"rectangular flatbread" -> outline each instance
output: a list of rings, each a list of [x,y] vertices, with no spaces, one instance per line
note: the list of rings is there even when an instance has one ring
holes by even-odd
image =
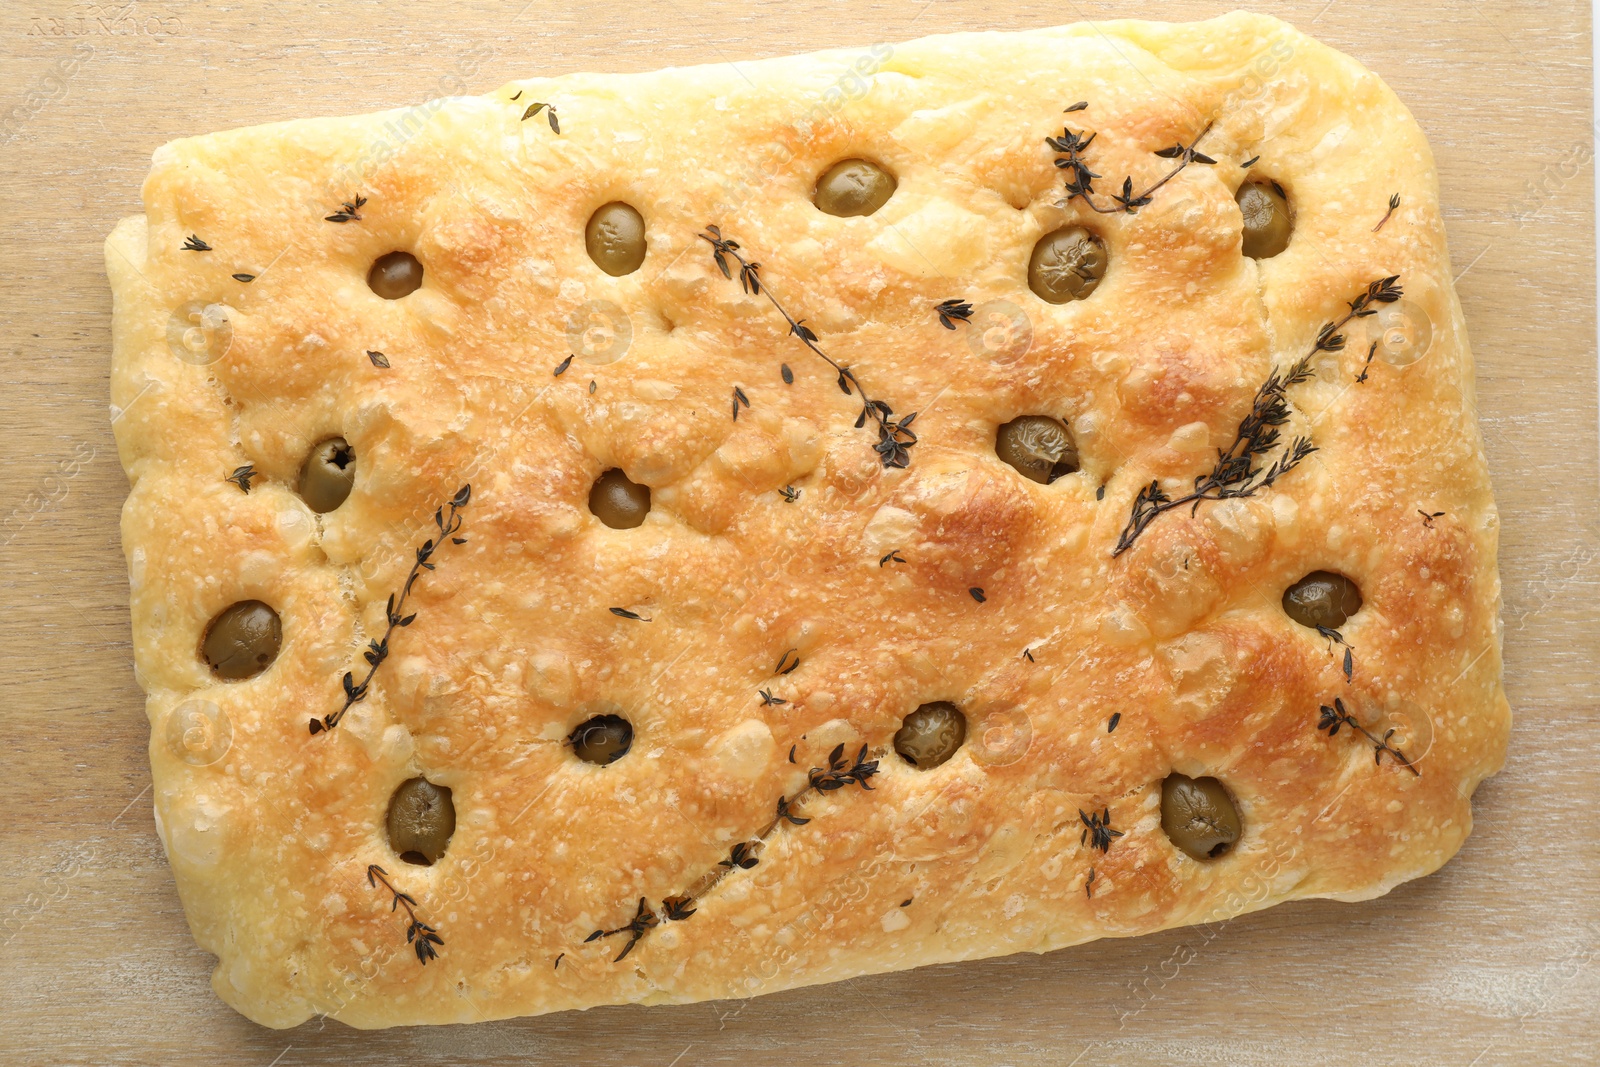
[[[961,35],[732,65],[526,79],[487,94],[359,117],[294,121],[179,140],[157,149],[139,214],[109,236],[116,439],[131,487],[122,518],[138,679],[148,696],[155,817],[196,940],[216,957],[215,992],[251,1020],[283,1028],[322,1014],[358,1027],[474,1021],[617,1003],[725,998],[1217,920],[1307,896],[1361,901],[1441,867],[1469,834],[1473,788],[1502,764],[1510,718],[1501,683],[1497,527],[1431,153],[1414,118],[1377,76],[1276,19],[1238,12],[1202,24],[1118,23]]]

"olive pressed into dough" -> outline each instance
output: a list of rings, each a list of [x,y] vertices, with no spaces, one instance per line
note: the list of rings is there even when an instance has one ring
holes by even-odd
[[[1000,426],[997,431],[996,452],[1001,459],[1029,479],[1047,485],[1060,477],[1079,470],[1079,454],[1071,431],[1062,421],[1046,416],[1022,416]]]
[[[298,491],[313,512],[326,513],[337,509],[348,497],[353,486],[356,469],[355,454],[343,437],[335,437],[322,442],[311,450],[301,470]]]
[[[373,292],[385,299],[396,300],[409,295],[420,287],[423,275],[423,266],[410,252],[394,251],[378,257],[369,271],[368,283]]]
[[[275,660],[281,646],[282,631],[280,618],[273,608],[261,601],[250,600],[232,604],[211,621],[202,640],[201,654],[217,676],[229,680],[247,679],[262,672]]]
[[[631,481],[622,470],[614,468],[604,472],[592,486],[588,501],[591,512],[607,526],[614,529],[632,529],[642,524],[651,507],[651,492],[648,486]]]
[[[602,766],[614,762],[624,756],[632,746],[633,729],[629,721],[615,714],[606,714],[593,717],[578,725],[569,736],[568,740],[577,756],[584,761]]]
[[[627,275],[639,269],[647,252],[644,221],[639,212],[629,204],[618,201],[605,204],[594,212],[585,227],[585,243],[589,256],[606,274],[616,277]]]
[[[820,211],[839,217],[850,217],[871,215],[881,208],[889,199],[897,188],[897,182],[893,175],[880,165],[864,159],[846,159],[834,164],[818,178],[813,201]]]
[[[1271,258],[1283,252],[1290,239],[1292,227],[1287,199],[1281,187],[1276,182],[1254,181],[1242,185],[1235,196],[1243,218],[1242,250],[1245,256],[1257,259]]]
[[[962,712],[952,703],[941,701],[923,704],[905,718],[901,727],[894,736],[894,749],[908,762],[922,769],[929,769],[947,762],[963,744],[966,734],[966,720]]]
[[[1234,802],[1221,782],[1213,777],[1192,778],[1173,772],[1162,783],[1161,812],[1163,829],[1178,848],[1197,860],[1215,859],[1225,853],[1238,839],[1241,833],[1241,822]]]
[[[1038,241],[1031,255],[1028,271],[1028,283],[1032,292],[1053,305],[1087,298],[1094,292],[1105,275],[1108,260],[1105,246],[1101,239],[1082,226],[1069,226],[1049,233]]]
[[[391,848],[406,862],[423,865],[435,863],[444,854],[455,828],[456,820],[451,790],[434,784],[422,777],[415,777],[401,784],[391,796],[386,821],[387,832]]]
[[[1282,597],[1282,605],[1286,614],[1297,623],[1312,628],[1338,629],[1361,608],[1363,602],[1358,586],[1344,575],[1326,571],[1313,571],[1287,588]]]

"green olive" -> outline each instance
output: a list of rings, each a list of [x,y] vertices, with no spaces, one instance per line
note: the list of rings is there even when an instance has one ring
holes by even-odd
[[[343,437],[335,437],[321,443],[311,450],[301,470],[299,482],[299,493],[313,512],[324,513],[337,509],[350,494],[354,481],[356,469],[355,454]]]
[[[1045,235],[1035,246],[1030,259],[1028,277],[1030,289],[1042,299],[1054,305],[1086,298],[1094,292],[1106,272],[1108,259],[1104,242],[1082,226],[1070,226]]]
[[[592,486],[589,498],[589,509],[606,525],[614,529],[633,529],[643,522],[651,507],[651,492],[648,486],[632,482],[622,470],[614,468],[603,473]]]
[[[260,673],[273,662],[281,647],[282,631],[279,616],[271,607],[261,601],[249,600],[234,604],[215,617],[208,626],[202,642],[203,657],[219,677],[230,680],[242,680]]]
[[[910,763],[923,769],[936,767],[948,761],[963,744],[966,734],[966,721],[964,715],[954,704],[942,701],[924,704],[908,715],[894,737],[894,746],[897,752]]]
[[[885,204],[898,187],[893,175],[880,165],[863,159],[847,159],[831,165],[818,180],[813,199],[816,206],[825,213],[839,217],[865,216],[873,214]]]
[[[1163,829],[1178,848],[1197,860],[1214,859],[1225,853],[1241,834],[1241,822],[1236,808],[1226,789],[1218,779],[1211,777],[1192,779],[1174,772],[1163,781],[1161,807]]]
[[[1235,197],[1243,218],[1243,255],[1258,259],[1271,258],[1283,252],[1289,241],[1292,229],[1288,204],[1281,187],[1275,182],[1250,182],[1241,186]]]
[[[385,299],[394,300],[407,296],[420,287],[423,275],[423,266],[410,252],[394,251],[379,257],[369,271],[368,280],[369,286],[376,294]]]
[[[1032,481],[1047,484],[1064,475],[1079,470],[1079,455],[1070,429],[1059,420],[1046,416],[1031,415],[1018,418],[999,426],[996,440],[996,454]]]
[[[585,237],[587,251],[596,264],[609,276],[622,276],[636,271],[644,260],[647,249],[644,220],[636,209],[624,202],[611,202],[597,209],[586,224]]]
[[[1285,590],[1282,599],[1283,610],[1297,623],[1312,628],[1338,629],[1361,608],[1363,602],[1359,589],[1354,582],[1342,575],[1325,571],[1315,571],[1308,574]]]
[[[569,736],[568,741],[573,747],[576,755],[584,761],[603,766],[619,759],[629,751],[633,737],[633,730],[629,721],[613,713],[590,718],[577,726]]]
[[[455,828],[456,818],[450,788],[437,786],[420,776],[408,780],[398,787],[391,797],[387,815],[387,831],[391,847],[405,862],[422,865],[431,865],[443,855]]]

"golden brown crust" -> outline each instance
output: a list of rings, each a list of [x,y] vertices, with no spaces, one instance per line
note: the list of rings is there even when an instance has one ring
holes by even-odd
[[[123,517],[139,677],[148,694],[156,815],[196,939],[219,958],[214,988],[252,1020],[286,1027],[323,1012],[359,1027],[476,1020],[608,1003],[735,997],[875,972],[1153,931],[1316,895],[1360,900],[1439,867],[1468,834],[1472,788],[1501,764],[1510,717],[1500,685],[1495,511],[1473,412],[1469,347],[1451,281],[1430,151],[1410,114],[1372,73],[1273,19],[1237,13],[1202,24],[1107,23],[1016,34],[967,34],[742,65],[540,79],[399,113],[286,123],[178,141],[157,151],[144,203],[107,241],[115,304],[116,437],[132,486]],[[1265,493],[1163,514],[1122,556],[1111,555],[1138,490],[1155,478],[1181,494],[1227,444],[1270,368],[1290,364],[1369,282],[1395,274],[1432,334],[1424,360],[1364,368],[1368,319],[1292,393],[1293,422],[1320,450]],[[781,301],[897,413],[920,411],[909,469],[885,470],[826,365],[802,348],[770,305],[721,277],[699,232],[713,222],[739,243]],[[1132,216],[1066,206],[1046,138],[1067,122],[1099,133],[1087,156],[1109,190],[1126,174],[1141,188],[1171,168],[1151,152],[1193,134],[1198,116],[1216,119],[1202,146],[1218,163],[1187,167]],[[872,787],[807,794],[758,855],[614,963],[627,935],[584,941],[698,885],[737,844],[760,835],[834,745],[881,759]],[[309,736],[307,720],[332,712],[442,503],[470,481],[462,545],[442,545],[368,697],[333,731]],[[1222,778],[1245,824],[1234,851],[1204,864],[1175,849],[1160,828],[1160,782],[1171,771]],[[283,619],[283,652],[259,678],[218,684],[196,653],[207,620],[249,597],[273,603]],[[1105,239],[1111,268],[1091,299],[1056,307],[1029,293],[1025,266],[1039,236],[1076,222]],[[389,852],[383,814],[394,787],[419,773],[453,791],[458,827],[438,865],[411,867]],[[1047,486],[1023,479],[994,456],[996,427],[1024,413],[1070,420],[1084,468]],[[1336,648],[1282,613],[1281,590],[1318,568],[1355,577],[1366,606],[1340,633],[1355,651],[1348,684]],[[1295,240],[1272,260],[1243,259],[1234,194],[1251,155],[1296,205]],[[836,219],[813,208],[810,183],[833,161],[858,154],[893,169],[899,189],[876,216]],[[905,714],[933,700],[956,701],[968,716],[967,744],[946,765],[923,772],[889,747]],[[640,272],[613,279],[586,258],[584,221],[612,199],[643,213],[650,249]],[[337,433],[358,452],[355,492],[336,512],[314,516],[293,491],[306,451]],[[653,511],[637,530],[608,530],[587,511],[588,487],[611,466],[653,488]],[[618,708],[634,723],[633,751],[607,768],[583,763],[561,742],[579,720]],[[398,248],[425,263],[424,288],[392,303],[367,290],[367,265]],[[1352,732],[1320,733],[1317,708],[1337,697],[1416,762],[1415,776]],[[374,862],[444,939],[438,960],[419,964]],[[185,351],[186,311],[223,304],[232,342]],[[627,344],[551,372],[595,324],[626,327]],[[1108,811],[1119,836],[1103,852],[1081,842],[1081,812]],[[952,296],[980,305],[978,319],[947,332],[931,309]],[[561,129],[521,117],[530,100],[556,103]],[[323,221],[357,192],[368,198],[358,222]],[[1002,344],[1007,314],[1032,337],[1025,355]],[[223,478],[243,463],[260,473],[247,495]],[[735,385],[751,406],[729,417]],[[192,232],[214,251],[181,251]]]

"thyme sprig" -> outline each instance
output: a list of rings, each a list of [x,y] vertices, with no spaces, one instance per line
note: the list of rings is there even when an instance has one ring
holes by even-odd
[[[683,920],[696,913],[694,905],[724,877],[735,871],[751,869],[759,864],[757,851],[780,825],[804,826],[814,818],[796,814],[796,806],[810,794],[830,792],[854,783],[871,792],[868,780],[878,773],[878,760],[866,760],[868,748],[864,743],[854,760],[845,758],[845,744],[839,743],[829,754],[827,768],[813,767],[808,774],[808,784],[791,796],[779,796],[772,821],[751,839],[734,844],[727,858],[723,859],[688,892],[664,898],[662,902],[663,915],[670,920]],[[613,962],[620,962],[648,930],[659,924],[660,918],[650,907],[646,898],[640,897],[634,918],[623,926],[610,930],[595,930],[585,939],[585,943],[624,932],[630,933],[630,940]],[[788,760],[794,763],[794,749],[792,745]]]
[[[660,919],[650,907],[646,898],[640,897],[638,903],[638,907],[635,916],[627,923],[620,927],[610,930],[596,930],[585,939],[585,944],[599,939],[626,932],[630,935],[627,943],[612,962],[619,962],[627,956],[648,930],[659,924]],[[687,898],[669,898],[681,907],[688,905]],[[694,913],[691,908],[688,914]]]
[[[1126,551],[1160,514],[1188,504],[1195,514],[1201,502],[1251,496],[1271,486],[1317,449],[1306,435],[1294,438],[1273,462],[1263,465],[1259,460],[1279,445],[1279,428],[1288,422],[1291,409],[1286,390],[1315,376],[1311,364],[1317,353],[1342,351],[1347,338],[1339,332],[1351,320],[1376,314],[1375,304],[1395,302],[1403,295],[1396,275],[1373,281],[1348,304],[1349,311],[1338,320],[1327,322],[1320,330],[1310,352],[1285,371],[1274,368],[1256,394],[1250,412],[1240,421],[1233,444],[1221,450],[1211,472],[1196,477],[1192,492],[1176,498],[1170,497],[1155,479],[1140,489],[1133,503],[1129,519],[1113,551],[1114,558]]]
[[[1388,209],[1384,215],[1373,228],[1372,232],[1377,233],[1389,220],[1395,211],[1399,207],[1401,200],[1400,195],[1397,191],[1389,197],[1388,205]]]
[[[187,237],[182,246],[181,250],[201,252],[208,252],[213,250],[213,247],[193,233]]]
[[[874,448],[885,468],[903,468],[909,466],[909,449],[917,442],[917,435],[910,428],[917,415],[915,411],[897,419],[889,404],[869,396],[849,365],[838,363],[819,346],[817,334],[800,319],[792,317],[760,278],[760,263],[746,260],[737,241],[723,237],[718,225],[707,225],[705,231],[697,235],[712,245],[714,262],[727,280],[734,278],[729,263],[730,256],[738,265],[738,279],[743,291],[752,295],[764,295],[790,326],[789,332],[832,367],[837,374],[837,384],[847,396],[859,395],[864,404],[854,426],[861,429],[869,418],[876,422],[879,440]]]
[[[969,322],[974,311],[973,305],[969,302],[953,298],[941,302],[934,307],[942,325],[947,329],[956,330],[955,320]]]
[[[417,903],[413,897],[399,890],[388,880],[386,870],[375,864],[370,864],[367,868],[368,885],[375,888],[380,882],[393,896],[391,907],[392,912],[402,906],[406,908],[408,921],[406,936],[407,943],[412,945],[420,963],[424,965],[431,959],[437,958],[436,946],[442,946],[444,942],[435,929],[418,918],[415,910]]]
[[[344,704],[338,711],[309,722],[309,732],[313,735],[334,729],[352,706],[366,698],[377,670],[389,656],[391,637],[396,629],[411,626],[417,614],[403,614],[405,603],[424,570],[434,570],[433,555],[447,538],[454,544],[463,544],[467,539],[455,535],[463,524],[459,512],[470,502],[471,486],[467,484],[461,487],[447,504],[448,516],[443,506],[435,509],[434,518],[438,531],[437,537],[426,540],[416,551],[415,560],[398,599],[393,593],[389,595],[386,608],[387,627],[381,639],[371,640],[363,655],[369,669],[359,684],[355,682],[352,672],[345,672],[342,681],[345,698]]]
[[[1114,838],[1124,836],[1124,832],[1110,828],[1109,807],[1100,813],[1089,813],[1079,810],[1080,820],[1085,828],[1080,833],[1080,844],[1086,844],[1103,852],[1107,852]]]
[[[363,217],[360,213],[360,208],[367,204],[367,197],[357,194],[352,201],[342,202],[340,210],[325,217],[325,221],[337,223],[345,223],[351,221],[360,221]]]
[[[1215,159],[1197,150],[1198,144],[1209,132],[1214,123],[1208,122],[1189,144],[1180,143],[1154,152],[1158,157],[1177,160],[1176,164],[1161,178],[1135,195],[1131,176],[1125,177],[1120,193],[1111,194],[1112,206],[1102,206],[1095,202],[1094,179],[1103,176],[1092,171],[1083,156],[1098,134],[1074,130],[1064,124],[1062,136],[1045,138],[1046,145],[1059,154],[1053,165],[1068,172],[1064,180],[1068,195],[1065,202],[1080,198],[1095,212],[1103,214],[1135,214],[1139,208],[1151,203],[1155,192],[1174,178],[1191,163],[1209,165],[1217,163]]]
[[[1341,698],[1335,698],[1333,706],[1323,705],[1319,707],[1320,715],[1317,727],[1319,731],[1326,730],[1329,737],[1335,736],[1343,726],[1348,726],[1366,738],[1374,747],[1375,764],[1381,764],[1382,754],[1387,753],[1420,778],[1420,772],[1401,750],[1389,743],[1397,728],[1389,728],[1380,739],[1362,726],[1347,712]]]

